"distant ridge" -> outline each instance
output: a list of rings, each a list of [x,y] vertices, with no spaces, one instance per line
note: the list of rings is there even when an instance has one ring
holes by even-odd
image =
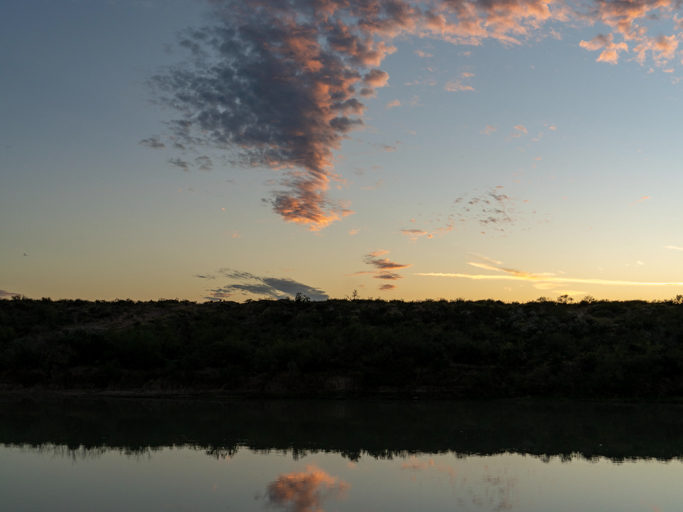
[[[545,301],[514,305],[495,301],[435,301],[413,302],[364,300],[220,302],[199,304],[179,301],[138,302],[128,301],[103,302],[16,299],[0,302],[0,389],[83,390],[171,395],[190,392],[258,396],[348,397],[369,395],[411,397],[496,398],[504,397],[683,398],[683,306],[678,299],[665,302],[611,302],[590,300],[574,304]]]

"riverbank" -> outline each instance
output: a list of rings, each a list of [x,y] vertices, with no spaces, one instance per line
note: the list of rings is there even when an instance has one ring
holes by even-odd
[[[668,399],[683,397],[683,305],[676,301],[651,303],[640,301],[621,302],[587,301],[575,304],[546,301],[512,305],[495,301],[436,301],[416,302],[356,300],[304,301],[256,301],[242,304],[227,302],[198,304],[178,301],[139,302],[125,301],[106,302],[31,300],[0,301],[0,390],[44,390],[156,396],[211,395],[262,397],[328,397],[479,398],[536,397]]]

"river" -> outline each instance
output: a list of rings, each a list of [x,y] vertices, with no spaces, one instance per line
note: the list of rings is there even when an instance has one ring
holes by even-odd
[[[44,396],[0,397],[0,510],[19,511],[65,510],[252,511],[331,512],[336,511],[631,511],[654,512],[679,511],[683,498],[683,406],[672,404],[617,403],[556,401],[495,401],[479,402],[372,400],[339,401],[273,400],[162,399]]]

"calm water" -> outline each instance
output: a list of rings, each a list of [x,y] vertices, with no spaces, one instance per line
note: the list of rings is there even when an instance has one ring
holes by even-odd
[[[139,400],[18,400],[0,399],[0,510],[153,510],[290,511],[294,512],[349,511],[680,511],[683,498],[683,407],[670,405],[509,402],[464,403],[442,402],[189,401]]]

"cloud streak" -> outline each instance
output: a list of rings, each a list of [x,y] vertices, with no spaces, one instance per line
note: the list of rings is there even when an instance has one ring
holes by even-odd
[[[645,286],[656,287],[683,286],[683,282],[656,282],[620,280],[610,280],[590,278],[547,277],[539,276],[490,275],[481,275],[461,273],[440,273],[432,272],[430,273],[417,273],[414,275],[432,277],[440,277],[459,278],[475,280],[498,280],[521,281],[531,281],[558,284],[575,283],[611,286]]]
[[[371,274],[373,278],[388,281],[395,281],[404,277],[397,272],[412,266],[409,264],[404,264],[396,262],[384,257],[390,251],[382,250],[377,250],[367,254],[363,258],[364,262],[374,268],[374,270],[357,272],[356,275],[367,274]],[[379,287],[380,290],[385,291],[394,289],[396,285],[384,284]]]
[[[475,280],[491,280],[518,281],[534,283],[536,287],[551,289],[560,285],[571,284],[584,284],[606,286],[624,286],[657,287],[683,286],[683,282],[638,281],[626,280],[614,280],[595,278],[578,278],[568,277],[551,273],[534,273],[501,266],[493,263],[479,262],[468,262],[469,265],[478,268],[498,272],[497,274],[444,273],[437,272],[417,273],[418,276],[431,277],[442,277]]]
[[[410,240],[415,241],[419,239],[424,237],[429,239],[433,238],[433,234],[429,232],[422,229],[417,229],[413,228],[411,229],[401,229],[400,231],[403,235],[408,237]]]
[[[384,255],[389,253],[385,250],[378,250],[367,254],[364,258],[364,262],[375,267],[380,271],[398,270],[407,268],[411,265],[397,263],[392,261],[387,258],[380,258]]]

